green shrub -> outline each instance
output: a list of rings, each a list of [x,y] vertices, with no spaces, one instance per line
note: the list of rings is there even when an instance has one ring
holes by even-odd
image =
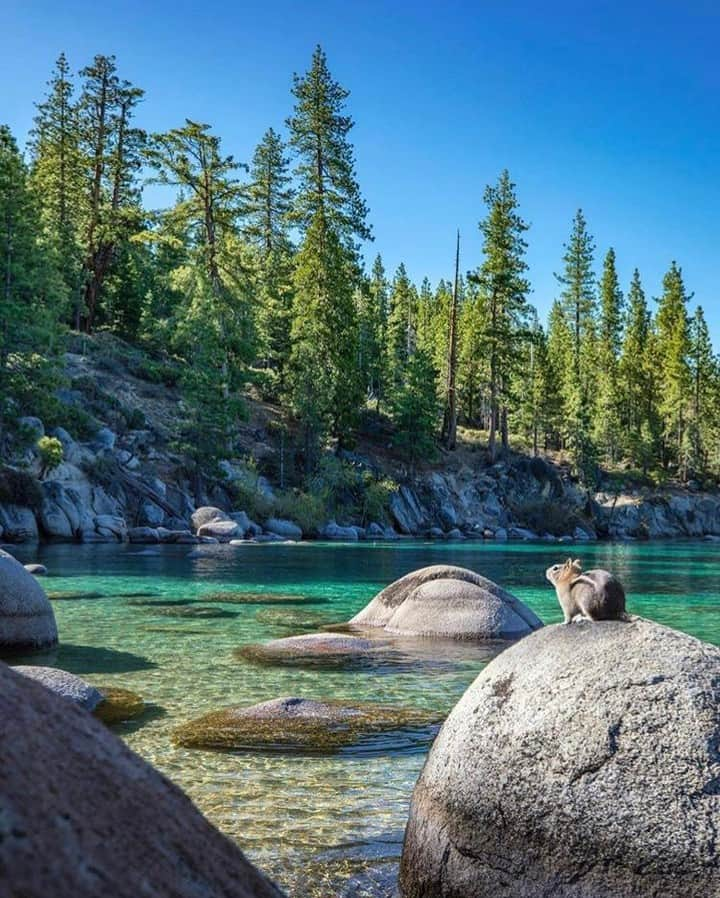
[[[53,437],[43,436],[37,442],[36,447],[38,451],[40,464],[40,476],[42,480],[51,471],[58,467],[63,462],[63,446],[59,439]]]
[[[147,423],[145,413],[139,408],[136,407],[131,409],[123,409],[123,414],[126,421],[126,426],[128,430],[140,430],[145,428]]]
[[[28,472],[5,466],[0,468],[0,504],[13,504],[38,510],[42,502],[43,496],[38,480]]]
[[[328,519],[324,501],[320,496],[298,490],[292,490],[278,495],[273,503],[272,514],[277,517],[290,519],[300,526],[304,534],[311,534],[318,531]]]
[[[369,472],[365,472],[365,491],[361,508],[361,522],[364,527],[372,521],[386,523],[391,495],[397,488],[397,484],[390,478],[375,479]]]

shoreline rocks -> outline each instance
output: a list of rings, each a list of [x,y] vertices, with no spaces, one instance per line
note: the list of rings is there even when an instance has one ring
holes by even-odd
[[[402,856],[400,880],[402,898],[465,898],[469,895],[492,895],[498,898],[625,898],[703,898],[720,893],[720,858],[716,850],[716,821],[720,813],[720,648],[637,617],[627,622],[587,622],[543,628],[502,653],[481,672],[451,713],[435,741],[414,792]]]
[[[331,753],[360,744],[372,737],[401,729],[428,727],[437,722],[439,716],[426,712],[366,703],[349,705],[338,701],[322,701],[293,697],[285,697],[264,702],[248,707],[231,707],[204,715],[175,729],[173,739],[176,745],[193,748],[236,750],[241,749],[300,751]]]
[[[0,655],[11,653],[29,653],[46,650],[55,646],[58,640],[58,632],[53,610],[46,594],[36,578],[30,573],[13,557],[0,549]]]
[[[468,569],[447,565],[433,565],[407,574],[378,593],[366,607],[351,619],[350,626],[379,628],[388,633],[405,636],[432,636],[459,639],[514,639],[522,637],[542,626],[542,621],[524,603],[495,583]]]

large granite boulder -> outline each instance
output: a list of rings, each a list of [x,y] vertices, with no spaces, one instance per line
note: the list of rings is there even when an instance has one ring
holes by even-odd
[[[345,541],[356,542],[359,538],[358,528],[347,526],[338,525],[335,520],[331,520],[321,529],[320,534],[321,539],[332,541]]]
[[[206,523],[197,528],[197,535],[200,537],[212,537],[222,541],[228,541],[239,534],[241,532],[238,524],[232,520],[214,520]]]
[[[424,711],[365,703],[359,704],[345,704],[341,702],[288,697],[275,699],[248,707],[230,707],[206,714],[177,728],[172,735],[176,744],[186,747],[220,749],[256,748],[266,750],[306,750],[314,752],[332,752],[367,741],[375,735],[409,728],[428,727],[437,721],[438,715]]]
[[[228,514],[219,508],[212,506],[204,506],[195,510],[191,516],[191,523],[194,530],[196,531],[204,525],[217,521],[227,521],[231,519]]]
[[[39,651],[56,645],[58,637],[57,628],[52,607],[43,589],[34,576],[26,570],[17,560],[0,549],[0,654]]]
[[[717,850],[717,828],[720,817],[720,649],[637,617],[629,622],[587,622],[543,628],[501,654],[484,669],[451,713],[434,744],[414,792],[401,865],[402,898],[466,898],[473,895],[506,898],[701,898],[720,895],[720,855]]]
[[[389,633],[411,636],[432,636],[465,639],[515,639],[526,635],[542,626],[542,622],[524,603],[495,583],[468,569],[446,565],[433,565],[407,574],[378,593],[370,603],[350,621],[350,625],[382,628]]]
[[[0,531],[4,540],[9,543],[33,542],[38,540],[38,525],[33,511],[29,508],[12,504],[0,505]]]
[[[265,528],[268,532],[276,535],[288,540],[293,540],[298,541],[302,539],[302,531],[300,527],[293,522],[286,519],[270,518],[265,522]]]
[[[187,797],[175,786],[135,754],[88,713],[0,663],[0,869],[2,873],[0,893],[28,898],[96,898],[100,895],[133,898],[281,898],[281,893],[248,862],[238,847],[208,823]]]

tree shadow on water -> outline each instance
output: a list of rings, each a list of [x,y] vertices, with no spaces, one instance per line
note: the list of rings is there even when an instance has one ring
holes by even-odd
[[[125,673],[157,668],[157,663],[144,656],[130,652],[103,647],[64,643],[49,652],[21,659],[17,663],[33,664],[53,666],[77,675]]]

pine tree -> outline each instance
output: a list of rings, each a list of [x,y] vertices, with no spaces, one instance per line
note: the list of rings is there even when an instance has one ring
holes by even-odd
[[[187,120],[184,126],[153,137],[146,154],[149,164],[157,171],[156,182],[180,190],[177,204],[164,214],[159,233],[151,236],[160,241],[183,246],[183,251],[170,278],[171,285],[182,299],[176,322],[176,344],[192,364],[186,374],[190,393],[199,403],[190,417],[198,425],[217,430],[217,417],[221,399],[226,402],[225,439],[214,441],[215,452],[221,454],[228,451],[231,432],[239,413],[238,390],[247,381],[247,368],[254,350],[250,300],[249,269],[239,239],[239,216],[242,208],[243,188],[236,176],[239,168],[233,157],[222,155],[219,137],[211,134],[208,125]],[[208,393],[206,406],[202,391],[193,385],[211,382],[217,401]]]
[[[546,368],[548,372],[547,380],[554,390],[554,402],[552,402],[547,424],[550,441],[552,445],[562,449],[566,448],[567,431],[566,418],[566,397],[571,392],[574,381],[573,368],[573,341],[572,334],[560,301],[556,300],[552,305],[548,320]]]
[[[717,388],[718,369],[702,307],[698,305],[689,323],[689,359],[691,390],[690,410],[688,423],[687,450],[684,467],[695,472],[706,470],[708,466],[708,448],[713,435],[716,431],[716,423],[714,419],[713,394]]]
[[[309,469],[313,464],[318,441],[327,429],[342,442],[353,425],[363,390],[358,363],[358,327],[354,293],[361,280],[356,241],[372,237],[366,222],[367,210],[356,181],[353,149],[348,137],[354,121],[344,112],[348,92],[331,77],[323,50],[316,48],[310,69],[303,78],[295,75],[293,93],[297,103],[289,121],[290,141],[299,159],[295,170],[298,186],[292,216],[303,237],[297,257],[294,284],[290,390],[292,403],[304,429],[305,463]]]
[[[487,298],[471,283],[460,309],[459,339],[458,388],[460,414],[468,424],[478,424],[482,416],[486,397],[486,386],[489,380],[489,370],[485,348],[485,334],[488,327]]]
[[[527,246],[523,235],[529,228],[519,214],[514,185],[506,169],[501,174],[497,184],[486,188],[483,198],[489,212],[480,224],[483,241],[484,260],[475,277],[488,300],[488,327],[484,337],[490,370],[489,396],[490,406],[490,422],[488,446],[490,457],[494,459],[496,452],[496,433],[499,426],[503,450],[508,450],[508,407],[512,401],[511,385],[521,359],[520,347],[527,330],[528,303],[525,297],[531,287],[525,275],[527,267],[524,257]]]
[[[378,411],[386,393],[387,379],[385,345],[389,302],[387,281],[381,257],[379,254],[374,261],[370,277],[359,292],[358,307],[361,376],[368,397],[375,400]]]
[[[390,392],[399,390],[404,383],[407,367],[417,345],[417,322],[418,300],[415,289],[408,276],[404,263],[401,263],[394,276],[390,293],[387,329],[387,352]]]
[[[682,461],[682,453],[687,421],[687,406],[691,383],[688,361],[690,342],[687,310],[688,296],[685,289],[681,270],[673,261],[663,280],[663,293],[659,301],[656,318],[657,330],[657,349],[659,365],[660,393],[659,411],[661,415],[665,465],[672,459],[679,464],[681,477],[685,473]]]
[[[62,53],[56,62],[44,101],[38,104],[29,146],[31,155],[30,185],[35,195],[40,214],[43,238],[52,249],[74,312],[78,309],[81,297],[82,269],[82,253],[81,234],[85,211],[84,206],[85,201],[78,115],[69,65]]]
[[[257,297],[258,301],[257,326],[261,364],[272,372],[276,383],[270,384],[270,394],[274,399],[281,395],[285,386],[285,370],[290,352],[290,336],[292,305],[292,274],[293,250],[289,235],[289,218],[292,207],[293,194],[285,146],[280,136],[270,127],[256,149],[253,157],[247,194],[245,234],[258,249]]]
[[[640,465],[646,473],[654,455],[657,426],[655,407],[653,335],[650,316],[638,269],[634,270],[628,295],[628,307],[619,365],[619,384],[621,424],[624,437],[623,448],[632,461]]]
[[[64,285],[55,265],[51,250],[37,238],[41,232],[39,211],[28,183],[28,172],[12,135],[6,126],[0,126],[0,447],[3,441],[6,418],[14,411],[32,409],[35,414],[41,414],[48,404],[55,373],[55,356],[58,349],[58,315],[66,297]]]
[[[597,398],[594,409],[595,416],[594,437],[597,445],[611,462],[616,461],[622,436],[619,383],[619,361],[623,324],[623,298],[617,274],[615,252],[611,247],[606,254],[600,285],[600,314],[597,350]]]
[[[411,355],[406,368],[404,382],[394,394],[392,400],[392,417],[397,429],[392,443],[410,463],[412,471],[420,460],[432,460],[436,450],[435,434],[437,430],[439,407],[436,389],[437,373],[428,354],[422,350],[417,350]]]
[[[87,188],[84,246],[84,308],[82,325],[88,333],[92,333],[98,315],[103,287],[117,257],[120,246],[142,227],[138,180],[145,134],[132,125],[135,109],[144,92],[118,77],[114,56],[97,55],[92,64],[80,72],[84,80],[78,106],[78,121]]]
[[[354,251],[358,240],[371,239],[371,231],[366,222],[368,211],[356,180],[354,152],[348,136],[354,125],[352,118],[345,113],[345,103],[350,93],[331,77],[324,51],[319,45],[314,52],[310,69],[303,77],[295,75],[292,93],[296,100],[294,113],[288,121],[291,136],[290,141],[300,159],[295,171],[299,185],[291,218],[302,231],[307,231],[318,214],[324,219],[323,225],[336,233],[344,244]]]
[[[582,210],[578,210],[574,219],[570,239],[565,248],[563,273],[555,276],[562,287],[560,302],[571,336],[571,376],[566,379],[564,393],[565,439],[571,452],[576,471],[585,482],[592,482],[596,475],[596,451],[591,434],[592,410],[596,369],[596,311],[595,278],[593,270],[594,242],[588,231]]]

